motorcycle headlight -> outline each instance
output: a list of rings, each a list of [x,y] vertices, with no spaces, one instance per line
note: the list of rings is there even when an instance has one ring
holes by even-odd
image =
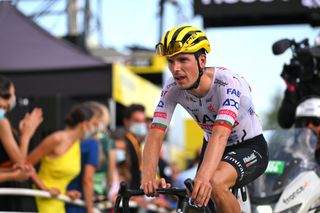
[[[272,213],[273,211],[272,212],[272,207],[269,205],[258,205],[256,208],[256,212],[259,213]]]

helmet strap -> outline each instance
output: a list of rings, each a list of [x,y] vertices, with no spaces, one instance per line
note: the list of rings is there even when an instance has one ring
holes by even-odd
[[[198,88],[200,84],[200,80],[202,75],[203,75],[203,70],[200,65],[199,56],[204,53],[200,52],[202,51],[197,51],[199,52],[194,53],[196,59],[199,72],[199,74],[197,80],[188,88],[185,90],[190,90]]]

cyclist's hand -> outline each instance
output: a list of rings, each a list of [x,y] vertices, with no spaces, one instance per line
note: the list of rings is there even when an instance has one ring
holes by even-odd
[[[159,187],[164,188],[168,188],[172,186],[168,183],[167,184],[164,178],[162,178],[159,180],[153,179],[155,180],[148,180],[144,178],[142,181],[142,182],[141,186],[145,194],[145,195],[150,196],[158,196],[157,192],[156,191]]]
[[[205,206],[207,206],[208,203],[211,195],[212,189],[212,187],[208,179],[204,178],[200,176],[196,176],[194,180],[194,185],[191,198],[194,203],[198,206],[200,207]]]

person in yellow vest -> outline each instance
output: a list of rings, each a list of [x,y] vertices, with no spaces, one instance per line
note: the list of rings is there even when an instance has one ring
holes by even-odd
[[[67,186],[71,180],[77,176],[80,172],[81,164],[80,141],[81,139],[90,137],[94,131],[93,117],[94,113],[87,105],[79,104],[73,107],[65,119],[66,127],[65,129],[55,132],[46,137],[40,145],[34,149],[28,157],[28,162],[34,165],[41,161],[40,167],[38,175],[31,176],[35,184],[39,189],[48,191],[54,197],[60,194],[66,194],[73,199],[78,198],[82,195],[76,191],[66,191]],[[47,198],[36,198],[37,207],[39,212],[52,213],[64,213],[65,209],[64,202],[55,199]]]

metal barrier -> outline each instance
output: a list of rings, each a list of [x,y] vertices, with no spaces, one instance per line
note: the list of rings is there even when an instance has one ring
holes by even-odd
[[[0,188],[0,195],[11,195],[20,196],[39,197],[46,198],[57,199],[70,204],[80,206],[86,208],[86,202],[80,199],[71,200],[68,196],[61,194],[56,197],[51,197],[50,193],[49,192],[35,189],[17,188]],[[97,213],[101,213],[102,210],[106,210],[111,209],[113,208],[113,204],[109,201],[103,201],[101,202],[95,203],[94,212]],[[175,212],[173,211],[169,211],[163,208],[160,208],[153,204],[148,204],[147,209],[147,210],[151,210],[157,212],[162,213]],[[134,201],[130,201],[129,206],[133,208],[139,208],[138,204]]]
[[[85,208],[86,204],[85,201],[84,201],[80,199],[71,200],[68,196],[64,195],[61,194],[56,197],[55,198],[51,196],[49,192],[40,190],[33,189],[15,188],[0,188],[0,195],[9,195],[24,196],[37,197],[48,198],[57,199],[63,201],[63,202],[75,205],[80,206]],[[112,206],[111,202],[104,202],[104,204],[102,207],[100,204],[100,209],[98,206],[94,208],[94,212],[98,213],[102,210],[108,208],[112,208]]]

